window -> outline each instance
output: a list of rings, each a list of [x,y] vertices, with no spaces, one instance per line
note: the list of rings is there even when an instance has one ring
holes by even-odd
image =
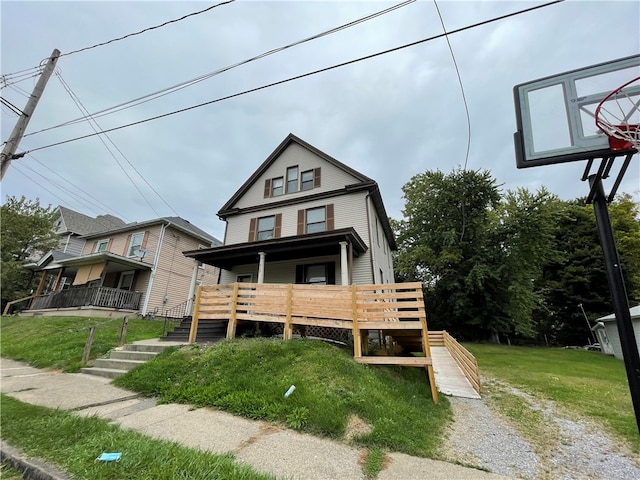
[[[283,177],[279,177],[277,178],[273,178],[271,184],[272,182],[271,197],[280,196],[284,193],[283,190]]]
[[[127,255],[129,257],[137,256],[141,256],[140,250],[142,250],[142,247],[145,233],[143,232],[132,234]]]
[[[257,231],[256,240],[266,240],[274,238],[275,220],[275,216],[271,216],[267,217],[263,217],[258,219],[257,226]]]
[[[276,238],[280,238],[281,234],[282,220],[282,213],[259,218],[251,218],[249,226],[249,232],[248,241],[250,242],[264,240],[268,240]]]
[[[305,233],[311,233],[322,232],[326,230],[326,214],[325,207],[310,209],[306,211],[306,224]]]
[[[324,285],[335,285],[335,263],[332,262],[318,264],[302,265],[296,265],[296,283],[301,284]]]
[[[97,242],[96,246],[95,253],[106,252],[109,244],[109,239],[104,239],[106,240],[101,240]]]
[[[236,282],[241,283],[252,283],[252,274],[248,273],[250,274],[238,274],[236,278]]]
[[[380,242],[379,227],[378,220],[376,216],[375,222],[375,226],[377,242],[378,247],[380,247]]]
[[[313,170],[310,170],[302,172],[301,177],[301,190],[303,191],[313,189],[314,185],[314,172]]]
[[[121,273],[117,288],[122,290],[126,290],[128,291],[132,290],[134,277],[135,275],[135,271],[126,271]]]
[[[286,193],[293,193],[298,191],[298,167],[294,166],[287,169],[287,178]]]

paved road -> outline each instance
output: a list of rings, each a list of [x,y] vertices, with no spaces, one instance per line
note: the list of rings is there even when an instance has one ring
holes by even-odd
[[[342,443],[299,433],[258,421],[251,421],[209,408],[191,410],[189,406],[173,404],[157,405],[154,400],[139,398],[135,393],[112,386],[109,380],[85,374],[66,374],[32,368],[23,363],[3,358],[0,361],[0,391],[24,402],[55,408],[74,409],[78,415],[96,415],[155,438],[176,441],[193,448],[216,453],[233,452],[238,461],[251,465],[258,471],[295,479],[315,480],[340,479],[365,479],[359,462],[364,451]],[[379,475],[378,480],[449,480],[453,479],[478,480],[495,480],[509,478],[445,462],[391,453],[387,467]]]

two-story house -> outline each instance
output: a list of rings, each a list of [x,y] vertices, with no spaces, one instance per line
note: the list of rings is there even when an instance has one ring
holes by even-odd
[[[217,213],[226,223],[224,245],[216,248],[186,251],[185,256],[221,268],[220,283],[248,282],[263,283],[350,284],[394,283],[392,251],[397,248],[377,183],[290,133]]]
[[[45,255],[50,261],[37,263],[32,266],[33,270],[50,279],[51,292],[34,299],[30,307],[30,313],[51,314],[89,314],[93,315],[108,314],[114,310],[125,310],[145,315],[150,314],[163,315],[175,308],[177,317],[189,314],[190,304],[198,284],[217,284],[219,273],[218,269],[182,255],[183,250],[214,247],[221,242],[189,222],[179,217],[163,217],[147,221],[116,225],[81,235],[74,239],[75,244],[82,245],[79,252],[52,251]],[[59,220],[53,227],[60,228]],[[78,313],[78,309],[91,311]]]

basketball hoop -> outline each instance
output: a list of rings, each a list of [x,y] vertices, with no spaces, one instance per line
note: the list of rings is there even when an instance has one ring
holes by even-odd
[[[640,95],[636,94],[631,94],[625,89],[633,84],[640,84],[640,77],[636,77],[610,93],[599,103],[595,111],[595,124],[609,139],[609,146],[613,151],[635,149],[640,151]]]

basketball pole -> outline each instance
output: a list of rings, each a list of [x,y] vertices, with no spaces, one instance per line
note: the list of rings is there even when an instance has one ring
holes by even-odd
[[[604,191],[601,175],[594,174],[588,177],[590,190],[593,194],[593,205],[600,242],[603,252],[608,282],[612,297],[614,310],[629,386],[632,402],[635,414],[637,427],[640,433],[640,356],[635,336],[629,308],[628,299],[608,210],[607,200]]]

